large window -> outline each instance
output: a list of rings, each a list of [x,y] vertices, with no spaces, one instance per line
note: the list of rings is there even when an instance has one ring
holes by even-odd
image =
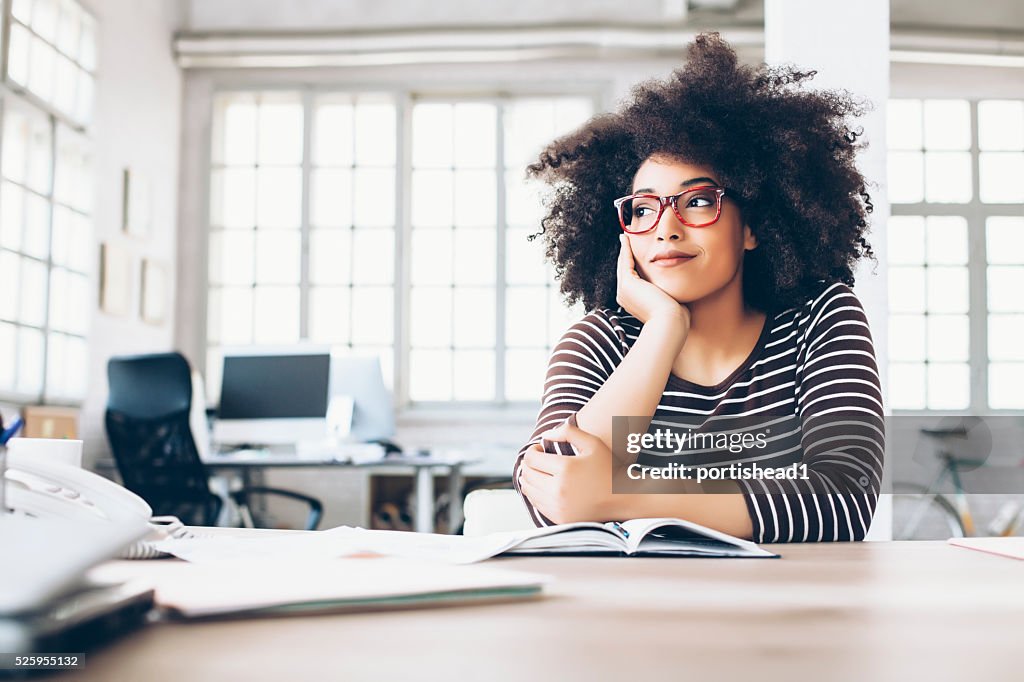
[[[1024,409],[1024,343],[1024,301],[1019,294],[1024,288],[1024,102],[1005,100],[894,100],[889,103],[889,170],[892,217],[889,225],[890,357],[890,401],[894,409],[981,410]]]
[[[87,367],[86,335],[92,306],[90,276],[94,252],[91,227],[92,195],[91,146],[81,130],[90,117],[95,49],[95,20],[73,0],[15,0],[10,3],[11,22],[4,81],[7,87],[0,96],[0,281],[0,397],[21,402],[77,402],[85,396]]]
[[[525,167],[546,142],[582,123],[594,109],[588,97],[522,97],[442,99],[369,93],[303,92],[222,93],[215,99],[210,202],[210,293],[207,322],[209,384],[216,387],[222,345],[323,342],[378,354],[401,403],[462,401],[497,403],[539,400],[546,361],[552,345],[579,312],[564,309],[550,268],[545,266],[540,242],[526,239],[539,228],[540,208],[537,194],[524,182]]]

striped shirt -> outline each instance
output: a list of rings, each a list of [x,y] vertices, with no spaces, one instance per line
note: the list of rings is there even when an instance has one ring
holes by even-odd
[[[849,286],[836,282],[805,303],[768,316],[752,353],[730,376],[715,386],[702,386],[670,374],[651,423],[677,414],[708,420],[737,417],[766,420],[782,415],[797,427],[788,440],[781,436],[768,460],[757,463],[765,468],[795,463],[806,465],[807,478],[738,480],[752,523],[755,542],[845,541],[863,539],[869,527],[880,489],[884,450],[884,429],[881,390],[869,326],[861,303]],[[613,372],[638,337],[643,323],[621,309],[596,309],[571,326],[551,353],[541,408],[533,435],[517,456],[512,479],[537,526],[553,524],[523,496],[519,483],[523,457],[528,446],[541,442],[540,434],[560,424],[584,406]],[[701,460],[703,466],[722,466],[743,460],[719,451],[717,461]],[[657,453],[643,453],[637,461],[651,460]]]

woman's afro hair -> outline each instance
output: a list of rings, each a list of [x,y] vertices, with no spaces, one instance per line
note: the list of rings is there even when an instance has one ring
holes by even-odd
[[[872,206],[864,179],[854,163],[862,130],[849,127],[848,119],[862,115],[868,107],[845,92],[813,91],[802,86],[815,75],[795,68],[739,65],[736,53],[717,33],[702,34],[688,47],[686,64],[667,79],[640,83],[617,112],[597,115],[575,131],[552,142],[526,171],[549,186],[540,233],[530,237],[542,236],[567,303],[582,302],[586,308],[615,307],[619,226],[612,200],[630,193],[633,177],[642,163],[651,156],[667,157],[714,170],[736,200],[759,245],[744,257],[744,297],[747,304],[764,311],[784,309],[813,297],[825,284],[840,281],[853,286],[853,266],[861,257],[875,258],[864,236]]]

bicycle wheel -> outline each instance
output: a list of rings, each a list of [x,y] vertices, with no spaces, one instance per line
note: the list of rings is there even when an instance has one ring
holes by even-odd
[[[950,537],[962,537],[966,534],[959,513],[944,495],[929,492],[924,486],[908,483],[895,483],[893,495],[893,540],[944,540]]]

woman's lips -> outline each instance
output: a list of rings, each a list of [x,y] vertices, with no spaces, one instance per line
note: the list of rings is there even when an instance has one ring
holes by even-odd
[[[651,265],[658,267],[671,267],[687,263],[697,257],[695,256],[685,256],[683,257],[662,258],[651,262]]]

